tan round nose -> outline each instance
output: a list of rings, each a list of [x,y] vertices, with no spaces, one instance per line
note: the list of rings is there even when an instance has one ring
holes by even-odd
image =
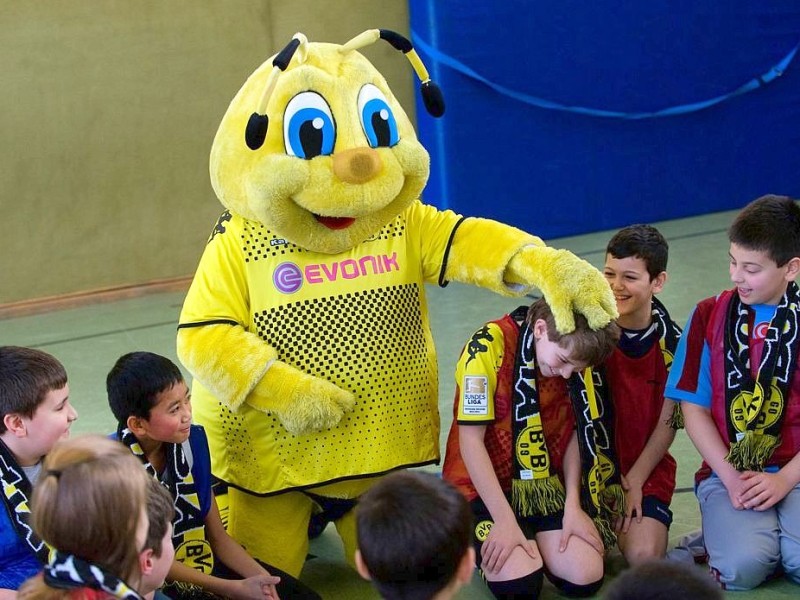
[[[341,180],[348,183],[358,184],[367,182],[376,176],[380,171],[382,167],[382,163],[379,154],[373,148],[355,148],[335,153],[333,159],[333,170],[335,175]]]

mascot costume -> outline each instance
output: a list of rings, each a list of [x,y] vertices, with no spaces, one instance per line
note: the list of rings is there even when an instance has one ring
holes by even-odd
[[[229,531],[252,555],[298,576],[308,549],[308,525],[313,512],[324,510],[335,523],[351,562],[355,545],[354,500],[386,472],[440,461],[436,358],[426,305],[425,283],[465,282],[508,295],[523,295],[536,285],[548,298],[562,332],[574,329],[573,310],[585,314],[593,327],[603,326],[617,315],[611,290],[597,269],[565,250],[547,248],[539,238],[494,221],[461,216],[423,204],[419,199],[429,173],[429,157],[383,77],[357,49],[382,38],[404,53],[420,77],[426,108],[437,117],[445,111],[441,95],[407,39],[389,30],[369,30],[343,45],[309,42],[301,33],[250,76],[229,106],[212,145],[210,170],[213,187],[225,209],[211,234],[183,308],[178,333],[178,355],[193,377],[194,417],[207,430],[215,475],[229,484]]]

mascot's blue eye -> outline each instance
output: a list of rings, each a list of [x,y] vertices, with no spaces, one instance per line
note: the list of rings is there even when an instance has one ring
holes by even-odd
[[[371,147],[391,147],[398,143],[399,139],[396,120],[385,96],[377,87],[371,84],[365,84],[359,92],[358,101],[358,108],[362,126],[365,134]]]
[[[322,96],[315,92],[303,92],[293,97],[287,105],[284,114],[284,136],[285,150],[288,155],[309,160],[320,155],[329,155],[333,152],[336,131],[334,122],[330,108]]]

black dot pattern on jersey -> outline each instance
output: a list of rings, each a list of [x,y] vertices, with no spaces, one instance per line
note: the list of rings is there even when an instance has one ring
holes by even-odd
[[[302,456],[300,468],[304,475],[325,479],[329,466],[346,459],[352,473],[369,473],[376,453],[401,463],[408,459],[409,449],[439,443],[431,439],[438,427],[436,365],[422,323],[420,290],[417,284],[400,285],[298,302],[255,314],[254,321],[258,335],[276,347],[280,359],[304,372],[320,377],[352,392],[356,398],[355,408],[334,428],[309,436],[294,436],[285,431],[274,416],[265,414],[263,418],[274,420],[269,432],[274,433],[280,463],[291,455]]]
[[[245,219],[241,233],[242,247],[245,262],[253,262],[270,257],[288,256],[297,253],[307,252],[306,250],[292,243],[267,229],[263,224]],[[385,226],[376,234],[370,237],[371,240],[384,239],[403,236],[405,229],[405,221],[398,216],[396,219]]]

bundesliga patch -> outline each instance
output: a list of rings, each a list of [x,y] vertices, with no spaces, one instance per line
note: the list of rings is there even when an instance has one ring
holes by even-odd
[[[463,393],[462,414],[470,416],[484,416],[488,415],[488,381],[487,377],[475,376],[465,376],[463,383]]]

